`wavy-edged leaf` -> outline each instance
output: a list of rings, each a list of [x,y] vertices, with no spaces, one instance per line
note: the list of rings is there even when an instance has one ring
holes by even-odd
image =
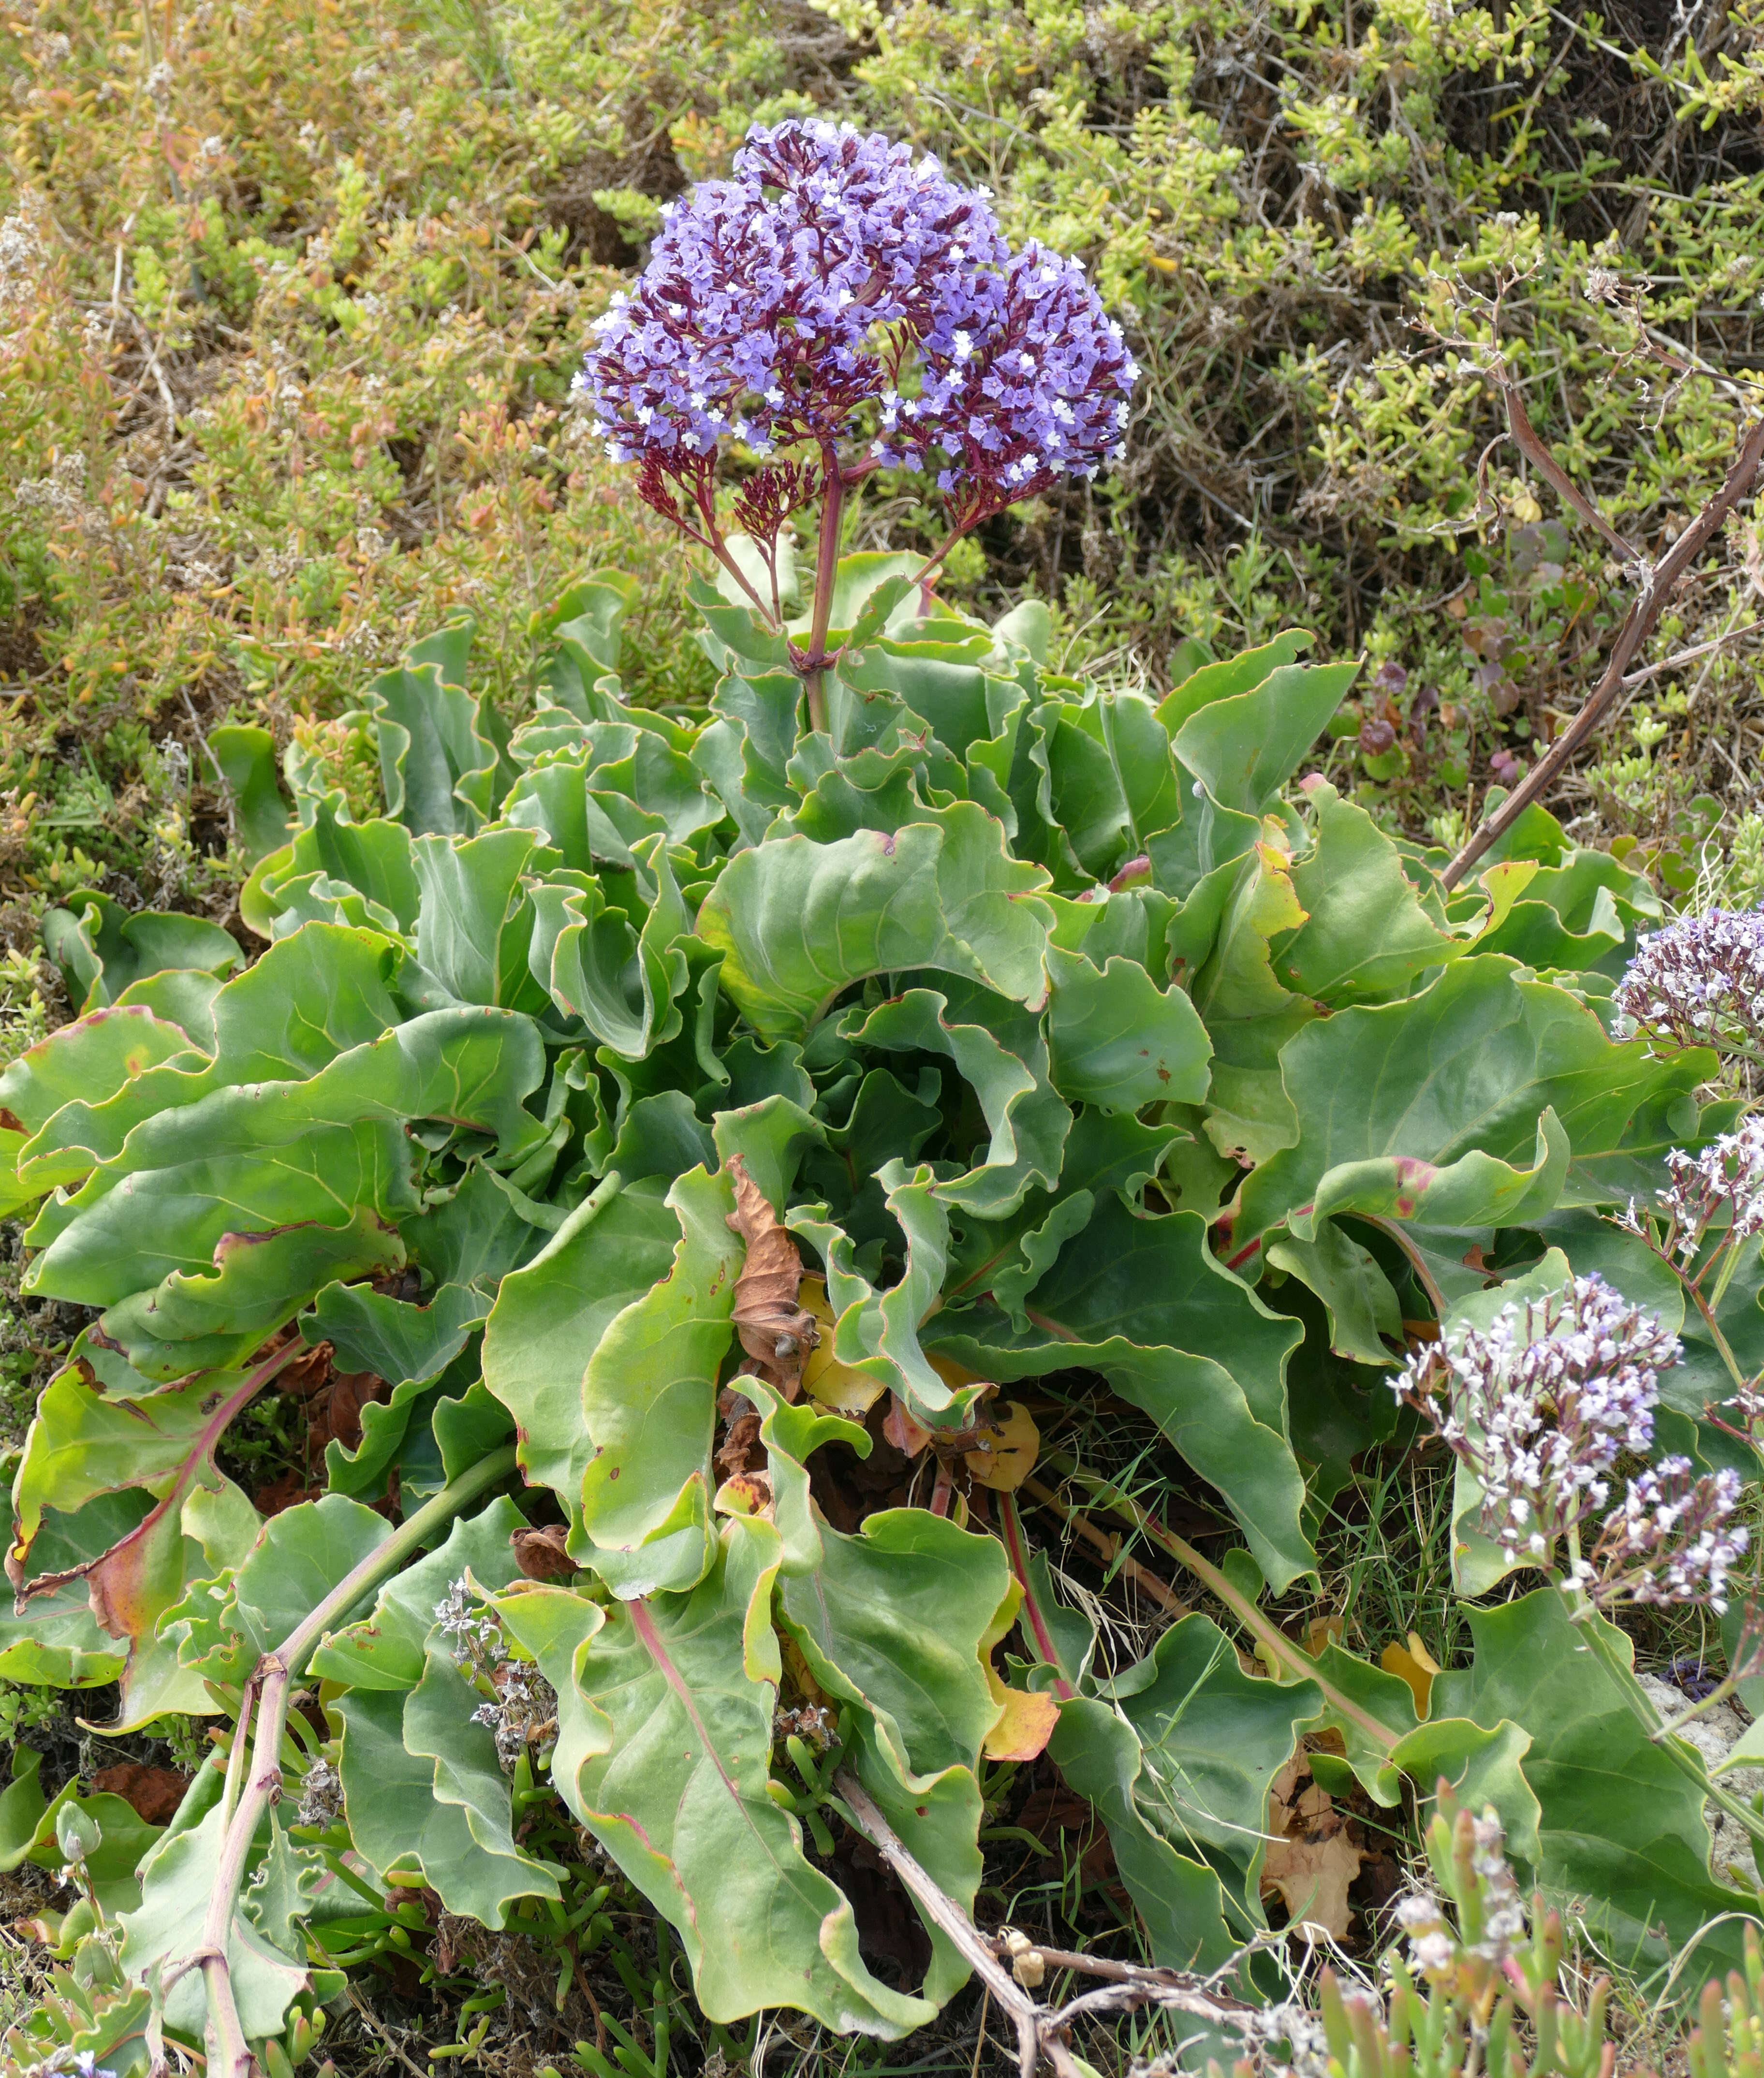
[[[1281,1684],[1244,1673],[1231,1642],[1208,1617],[1191,1613],[1164,1631],[1146,1659],[1113,1683],[1110,1692],[1140,1742],[1143,1756],[1135,1792],[1139,1813],[1185,1855],[1214,1867],[1229,1898],[1229,1918],[1239,1940],[1249,1938],[1264,1925],[1259,1893],[1272,1783],[1295,1749],[1299,1733],[1319,1716],[1322,1697],[1314,1684]]]
[[[427,1641],[436,1621],[436,1605],[445,1600],[452,1584],[469,1574],[482,1589],[493,1592],[520,1577],[511,1539],[528,1527],[527,1519],[508,1496],[500,1496],[472,1518],[456,1517],[444,1542],[385,1582],[369,1615],[324,1637],[313,1652],[308,1667],[313,1679],[334,1680],[353,1688],[403,1692],[415,1688],[424,1675]]]
[[[161,1635],[175,1639],[180,1663],[216,1683],[240,1686],[261,1657],[296,1629],[311,1610],[392,1533],[386,1517],[342,1495],[329,1494],[282,1511],[265,1524],[249,1554],[228,1579],[204,1583],[197,1594],[168,1610],[160,1623]]]
[[[941,1054],[950,1058],[978,1099],[992,1137],[983,1160],[966,1174],[939,1183],[938,1194],[949,1204],[993,1219],[1014,1212],[1032,1186],[1051,1188],[1057,1180],[1072,1114],[1051,1084],[1047,1052],[1038,1017],[992,992],[955,980],[942,991],[914,988],[880,1006],[851,1033],[855,1045]]]
[[[1019,1334],[1004,1311],[980,1304],[947,1313],[927,1327],[926,1339],[980,1375],[1004,1382],[1080,1365],[1100,1371],[1118,1392],[1151,1414],[1186,1460],[1225,1497],[1267,1575],[1283,1587],[1315,1564],[1300,1521],[1304,1483],[1286,1435],[1285,1361],[1302,1335],[1298,1322],[1273,1314],[1210,1253],[1203,1216],[1181,1212],[1156,1218],[1137,1216],[1113,1193],[1098,1198],[1094,1212],[1021,1298],[1029,1330]]]
[[[723,987],[766,1040],[798,1038],[851,983],[883,971],[928,968],[959,974],[1033,1008],[1043,999],[1048,912],[1035,898],[1047,883],[1043,870],[1009,857],[1001,824],[973,803],[961,802],[890,834],[869,831],[825,845],[798,836],[758,845],[732,859],[699,914],[698,933],[724,955]]]
[[[249,869],[286,845],[292,836],[295,819],[279,789],[272,732],[250,725],[228,724],[209,731],[206,741],[231,793],[233,823],[244,862]]]
[[[347,1051],[372,1042],[403,1017],[390,986],[403,955],[379,933],[317,924],[272,945],[253,966],[222,987],[211,1005],[215,1047],[211,1058],[175,1053],[108,1087],[103,1076],[45,1116],[20,1158],[22,1180],[37,1191],[68,1183],[119,1153],[133,1128],[161,1112],[187,1105],[223,1087],[307,1078]]]
[[[228,1814],[217,1801],[196,1825],[162,1835],[141,1866],[142,1901],[139,1909],[123,1916],[120,1959],[124,1972],[137,1982],[146,1979],[155,1967],[186,1959],[200,1950]],[[226,1942],[228,1972],[240,2021],[248,2038],[257,2041],[281,2033],[290,2005],[309,1984],[299,1941],[285,1913],[261,1913],[248,1890],[235,1908]],[[203,1972],[190,1968],[178,1977],[163,1998],[165,2025],[199,2038],[205,2033],[207,2004]],[[303,1858],[309,1883],[324,1872],[316,1857]],[[274,1836],[283,1855],[290,1851],[279,1830]],[[288,1886],[278,1886],[277,1899],[286,1905]]]
[[[1189,713],[1173,736],[1176,757],[1201,778],[1214,800],[1227,808],[1260,815],[1303,760],[1337,709],[1358,671],[1357,663],[1278,666],[1251,690],[1210,701]]]
[[[126,910],[111,896],[88,889],[66,896],[65,905],[46,912],[41,927],[45,952],[62,970],[70,998],[82,1013],[111,1003],[141,978],[166,970],[190,969],[219,975],[240,963],[240,945],[219,925],[207,919],[177,912]]]
[[[1570,1204],[1651,1193],[1660,1157],[1696,1131],[1695,1087],[1712,1073],[1712,1056],[1700,1049],[1658,1061],[1643,1042],[1613,1043],[1590,1010],[1557,987],[1524,978],[1508,960],[1492,956],[1457,962],[1419,995],[1387,1005],[1351,1008],[1310,1024],[1288,1042],[1281,1056],[1281,1078],[1302,1127],[1298,1142],[1274,1154],[1244,1182],[1235,1238],[1240,1246],[1284,1218],[1298,1232],[1326,1178],[1351,1164],[1379,1163],[1398,1216],[1428,1219],[1441,1172],[1473,1154],[1484,1159],[1453,1179],[1453,1212],[1432,1213],[1435,1224],[1482,1224],[1466,1207],[1486,1193],[1489,1220],[1513,1221],[1548,1210],[1554,1200],[1561,1142],[1539,1120],[1553,1110],[1573,1151],[1561,1190]],[[1359,1182],[1352,1197],[1331,1196],[1335,1209],[1352,1209],[1359,1201]]]
[[[1555,1591],[1543,1587],[1499,1607],[1466,1611],[1475,1650],[1470,1667],[1435,1677],[1435,1709],[1488,1726],[1511,1720],[1531,1735],[1523,1771],[1540,1804],[1537,1874],[1546,1891],[1578,1900],[1590,1931],[1614,1961],[1637,1972],[1676,1967],[1676,1991],[1691,1996],[1707,1976],[1740,1966],[1743,1916],[1755,1909],[1755,1900],[1719,1884],[1709,1875],[1710,1838],[1700,1792],[1650,1740],[1603,1661],[1578,1638]],[[1632,1650],[1624,1633],[1606,1625],[1606,1635],[1627,1663]]]
[[[559,1696],[559,1737],[552,1775],[571,1807],[675,1929],[692,1967],[695,1995],[709,2019],[729,2023],[766,2005],[803,2009],[834,2030],[897,2038],[933,2017],[933,2006],[879,1984],[859,1959],[853,1908],[835,1884],[803,1855],[799,1824],[767,1793],[780,1662],[768,1608],[780,1546],[767,1525],[731,1523],[713,1568],[690,1593],[617,1604],[607,1613],[564,1590],[544,1587],[501,1599],[504,1623],[534,1655]]]
[[[1315,843],[1292,869],[1293,887],[1307,920],[1273,948],[1273,971],[1282,986],[1333,1008],[1405,993],[1418,974],[1457,957],[1462,944],[1444,933],[1428,916],[1406,874],[1397,848],[1358,805],[1344,800],[1327,782],[1315,781],[1306,787],[1306,805],[1315,821]]]
[[[719,1371],[733,1335],[732,1312],[744,1250],[725,1221],[734,1202],[730,1182],[700,1170],[677,1179],[666,1200],[678,1220],[679,1237],[669,1269],[654,1286],[611,1321],[589,1354],[580,1392],[593,1448],[581,1489],[585,1556],[617,1593],[629,1596],[691,1588],[713,1563],[717,1538],[712,1522],[711,1451]]]
[[[484,1381],[515,1418],[520,1463],[529,1480],[550,1487],[578,1506],[592,1446],[583,1392],[587,1362],[616,1317],[639,1302],[666,1276],[680,1237],[678,1219],[666,1200],[666,1186],[657,1179],[612,1191],[603,1191],[583,1203],[532,1261],[504,1278],[487,1324],[483,1350]]]
[[[1117,1867],[1138,1910],[1152,1961],[1166,1967],[1207,1972],[1226,1963],[1240,1946],[1227,1926],[1223,1887],[1214,1868],[1200,1858],[1181,1854],[1141,1813],[1138,1799],[1146,1756],[1138,1736],[1116,1709],[1093,1697],[1078,1696],[1064,1702],[1048,1751],[1069,1787],[1093,1802],[1107,1829]]]
[[[1047,956],[1052,987],[1047,1019],[1054,1085],[1068,1100],[1134,1111],[1154,1100],[1201,1104],[1209,1091],[1211,1042],[1191,999],[1179,987],[1160,990],[1143,964],[1120,957],[1108,958],[1099,970],[1089,958],[1053,949]]]
[[[355,1850],[382,1879],[395,1876],[432,1886],[450,1911],[472,1917],[493,1930],[504,1925],[508,1906],[522,1896],[557,1897],[556,1877],[517,1848],[512,1838],[508,1784],[495,1762],[493,1738],[487,1726],[473,1723],[471,1713],[483,1700],[444,1654],[431,1658],[428,1690],[354,1688],[341,1696],[332,1706],[345,1725],[340,1767],[348,1821]],[[500,1788],[502,1810],[491,1801]]]

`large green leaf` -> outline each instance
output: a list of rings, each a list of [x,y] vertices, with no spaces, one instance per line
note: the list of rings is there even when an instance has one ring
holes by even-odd
[[[1191,999],[1179,987],[1160,991],[1143,965],[1121,957],[1108,958],[1100,970],[1089,958],[1054,949],[1047,958],[1052,987],[1047,1019],[1054,1085],[1069,1100],[1134,1111],[1153,1101],[1198,1104],[1207,1095],[1211,1042]]]
[[[1213,700],[1190,714],[1173,736],[1176,757],[1202,781],[1214,800],[1228,808],[1260,815],[1302,762],[1343,699],[1359,668],[1355,663],[1310,666],[1295,663],[1277,666],[1252,690]]]
[[[578,1505],[592,1450],[583,1392],[587,1362],[614,1320],[646,1296],[667,1274],[680,1237],[679,1221],[666,1200],[666,1187],[658,1179],[614,1191],[603,1189],[585,1202],[527,1266],[504,1277],[487,1325],[483,1349],[483,1378],[515,1419],[521,1466],[529,1480],[550,1487]]]
[[[1710,1838],[1698,1788],[1672,1766],[1633,1714],[1616,1678],[1577,1634],[1555,1590],[1544,1588],[1503,1606],[1467,1612],[1475,1650],[1470,1668],[1435,1677],[1436,1707],[1487,1726],[1510,1718],[1531,1735],[1524,1772],[1540,1801],[1538,1876],[1552,1893],[1576,1899],[1589,1932],[1615,1962],[1632,1971],[1652,1973],[1676,1964],[1675,1996],[1689,1997],[1708,1976],[1739,1966],[1744,1916],[1756,1912],[1756,1900],[1719,1885],[1709,1875]],[[1607,1625],[1605,1634],[1627,1663],[1632,1651],[1627,1637]]]
[[[1434,1212],[1436,1224],[1513,1222],[1549,1209],[1558,1187],[1580,1203],[1651,1191],[1665,1149],[1695,1134],[1695,1087],[1712,1072],[1712,1056],[1699,1049],[1661,1061],[1642,1042],[1611,1042],[1592,1012],[1560,988],[1525,978],[1508,960],[1492,957],[1458,961],[1418,996],[1388,1005],[1349,1009],[1309,1025],[1288,1042],[1280,1058],[1285,1087],[1302,1125],[1298,1143],[1274,1153],[1244,1183],[1235,1239],[1241,1246],[1278,1221],[1307,1216],[1332,1173],[1354,1165],[1376,1165],[1398,1216],[1427,1218],[1432,1191],[1451,1200],[1452,1211]],[[1573,1150],[1565,1182],[1558,1185],[1558,1157],[1539,1122],[1553,1111]],[[1362,1169],[1349,1195],[1330,1194],[1336,1209],[1386,1209],[1361,1203]],[[1440,1174],[1475,1155],[1484,1160],[1453,1175],[1448,1192]]]
[[[1312,1683],[1279,1684],[1244,1673],[1231,1642],[1209,1618],[1198,1614],[1184,1617],[1163,1634],[1146,1661],[1112,1684],[1144,1753],[1135,1794],[1139,1813],[1185,1855],[1214,1867],[1231,1900],[1230,1919],[1239,1939],[1250,1938],[1264,1924],[1258,1896],[1272,1784],[1295,1749],[1298,1733],[1320,1714],[1321,1695]]]
[[[1014,1212],[1033,1185],[1052,1187],[1058,1178],[1072,1113],[1050,1083],[1047,1054],[1037,1017],[987,990],[954,981],[941,991],[915,988],[880,1006],[851,1033],[854,1044],[897,1050],[916,1049],[947,1056],[978,1099],[992,1137],[983,1161],[967,1174],[938,1184],[938,1195],[947,1202],[993,1218]]]
[[[709,1178],[701,1168],[676,1181],[666,1201],[678,1219],[679,1237],[670,1267],[651,1288],[612,1320],[588,1354],[580,1395],[593,1452],[586,1469],[581,1496],[587,1557],[616,1592],[629,1596],[691,1587],[713,1563],[717,1542],[711,1517],[713,1433],[719,1371],[733,1332],[730,1317],[745,1250],[726,1223],[734,1198],[726,1177]]]
[[[1304,1483],[1286,1434],[1285,1361],[1302,1334],[1298,1322],[1273,1314],[1210,1254],[1204,1217],[1194,1212],[1143,1218],[1110,1193],[1030,1287],[1023,1304],[1029,1331],[1017,1331],[1005,1312],[980,1304],[948,1312],[927,1329],[927,1339],[986,1377],[1012,1379],[1080,1365],[1100,1371],[1118,1392],[1151,1414],[1190,1464],[1225,1497],[1268,1577],[1281,1588],[1315,1564],[1300,1521]]]
[[[1455,958],[1462,948],[1429,918],[1406,874],[1396,847],[1362,808],[1341,799],[1332,787],[1319,781],[1306,789],[1307,805],[1316,822],[1315,846],[1293,867],[1293,887],[1307,920],[1273,947],[1273,970],[1284,986],[1335,1008],[1402,993],[1421,972]]]
[[[542,1588],[502,1599],[504,1622],[535,1656],[559,1696],[559,1739],[552,1774],[569,1805],[675,1928],[692,1965],[696,1996],[708,2018],[728,2023],[767,2005],[799,2007],[837,2030],[897,2037],[933,2017],[933,2005],[882,1985],[860,1961],[853,1908],[835,1884],[803,1855],[799,1825],[767,1792],[780,1662],[767,1611],[780,1547],[767,1525],[731,1523],[715,1567],[690,1592],[616,1604],[607,1612],[561,1589]]]
[[[799,1038],[847,986],[872,974],[926,967],[964,976],[1024,1004],[1039,1004],[1047,988],[1043,958],[1049,915],[1035,897],[1047,882],[1042,870],[1009,857],[1001,826],[975,804],[961,803],[890,834],[869,831],[827,845],[796,836],[753,847],[732,860],[700,912],[699,933],[724,955],[723,987],[766,1039]]]

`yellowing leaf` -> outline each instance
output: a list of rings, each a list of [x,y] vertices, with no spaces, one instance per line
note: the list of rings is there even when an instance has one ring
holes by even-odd
[[[1428,1715],[1432,1680],[1441,1671],[1417,1633],[1411,1630],[1405,1643],[1393,1641],[1386,1644],[1381,1654],[1380,1664],[1386,1671],[1405,1680],[1414,1693],[1418,1716],[1425,1718]]]
[[[819,1338],[809,1353],[801,1372],[802,1387],[809,1397],[831,1412],[860,1421],[886,1388],[879,1380],[841,1362],[834,1354],[831,1337],[835,1319],[822,1278],[804,1277],[798,1292],[798,1304],[816,1325]]]
[[[965,1454],[967,1467],[973,1483],[1001,1492],[1014,1492],[1033,1469],[1039,1455],[1039,1434],[1033,1419],[1020,1403],[1006,1403],[996,1425],[981,1412],[979,1437]]]

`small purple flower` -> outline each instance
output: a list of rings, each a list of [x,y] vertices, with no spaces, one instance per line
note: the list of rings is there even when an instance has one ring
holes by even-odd
[[[752,129],[728,180],[704,183],[670,211],[643,277],[602,316],[579,386],[591,401],[614,461],[638,463],[640,494],[695,538],[717,549],[713,474],[721,443],[738,440],[763,460],[784,448],[815,449],[817,488],[841,490],[884,462],[935,474],[955,531],[1066,476],[1088,477],[1119,452],[1136,369],[1122,336],[1075,263],[1031,247],[1011,257],[984,193],[950,182],[935,160],[884,138],[817,121]],[[763,471],[740,515],[763,543],[813,494],[801,462]],[[838,444],[863,439],[870,451],[860,459],[841,457]]]
[[[1644,1454],[1651,1446],[1658,1371],[1681,1360],[1681,1345],[1659,1321],[1592,1275],[1574,1279],[1559,1292],[1507,1308],[1486,1330],[1461,1329],[1418,1353],[1391,1383],[1398,1397],[1421,1411],[1482,1487],[1482,1526],[1509,1560],[1551,1565],[1557,1543],[1609,1499],[1607,1475],[1622,1453]]]
[[[1764,1052],[1764,908],[1745,912],[1713,910],[1699,917],[1686,917],[1642,939],[1613,999],[1618,1010],[1648,1037],[1681,1045],[1712,1045],[1754,1055]]]
[[[1595,1580],[1594,1597],[1658,1605],[1706,1604],[1718,1613],[1725,1612],[1727,1579],[1749,1546],[1748,1531],[1728,1521],[1742,1496],[1741,1481],[1731,1469],[1696,1476],[1688,1458],[1669,1456],[1628,1483],[1624,1500],[1605,1517],[1599,1538],[1586,1563]]]

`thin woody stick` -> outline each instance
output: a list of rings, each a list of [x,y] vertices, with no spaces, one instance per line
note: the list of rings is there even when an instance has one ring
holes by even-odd
[[[1556,465],[1530,423],[1503,362],[1489,372],[1503,393],[1515,440],[1574,507],[1642,572],[1641,586],[1613,645],[1604,673],[1575,718],[1519,785],[1472,834],[1441,874],[1442,886],[1451,889],[1553,781],[1599,725],[1624,688],[1625,676],[1678,581],[1751,486],[1764,456],[1764,419],[1748,428],[1722,486],[1657,565],[1650,565],[1615,532]]]

